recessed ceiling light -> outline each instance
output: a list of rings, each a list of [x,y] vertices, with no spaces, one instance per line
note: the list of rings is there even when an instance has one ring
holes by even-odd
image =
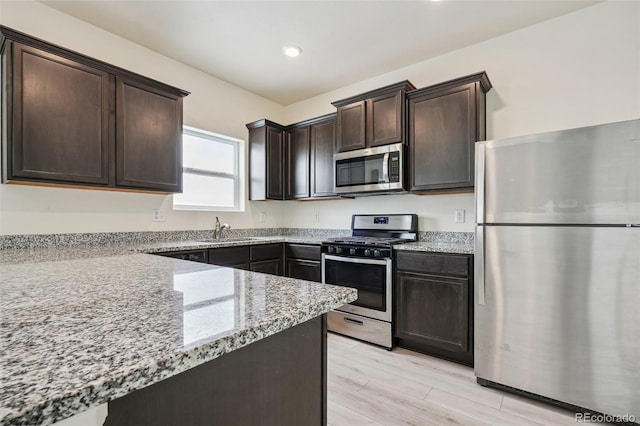
[[[284,54],[290,57],[295,57],[299,56],[302,52],[302,50],[299,46],[293,45],[288,45],[283,48],[283,50]]]

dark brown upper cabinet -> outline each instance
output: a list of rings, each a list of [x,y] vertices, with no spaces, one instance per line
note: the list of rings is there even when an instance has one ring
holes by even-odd
[[[189,93],[1,26],[0,51],[2,56],[3,112],[3,182],[44,184],[48,185],[170,192],[180,192],[182,184],[182,98]]]
[[[405,93],[416,88],[408,81],[401,82],[332,103],[337,109],[337,124],[336,151],[341,152],[401,142],[405,142]]]
[[[411,192],[419,192],[462,190],[473,190],[474,184],[475,142],[486,139],[485,94],[492,86],[485,72],[471,75],[407,93],[408,103],[409,178],[409,188]]]
[[[334,163],[333,156],[336,152],[336,114],[333,113],[314,119],[310,125],[310,136],[311,140],[310,147],[311,152],[310,159],[311,163],[310,172],[310,185],[311,183],[310,196],[313,198],[326,197],[333,197],[337,195],[334,192]]]
[[[56,55],[19,43],[8,43],[5,47],[6,75],[3,83],[6,90],[7,116],[5,131],[9,132],[7,140],[7,151],[4,180],[13,179],[55,181],[109,185],[109,157],[111,130],[109,110],[112,106],[112,76],[108,73]]]
[[[284,159],[284,142],[285,136],[284,127],[272,121],[262,119],[246,125],[249,130],[249,200],[284,200],[284,195],[285,164]]]
[[[182,97],[134,80],[116,78],[116,115],[117,126],[116,149],[117,156],[116,169],[116,185],[178,192],[181,191],[182,173],[182,147],[180,142],[182,136]]]
[[[288,128],[285,149],[286,166],[285,171],[286,176],[285,183],[286,188],[285,199],[299,199],[308,198],[310,193],[310,129],[308,125],[299,125]]]
[[[265,119],[247,124],[249,130],[250,172],[250,200],[264,200],[268,199],[279,200],[306,199],[336,196],[333,192],[333,156],[335,149],[336,114],[333,113],[296,123],[285,127]]]
[[[287,192],[286,199],[318,198],[335,196],[333,189],[333,156],[335,152],[335,138],[336,114],[334,113],[292,124],[287,129],[290,145],[287,150],[287,186],[292,189]]]
[[[366,102],[362,100],[345,105],[337,108],[337,129],[338,127],[336,146],[336,151],[340,152],[366,148]]]

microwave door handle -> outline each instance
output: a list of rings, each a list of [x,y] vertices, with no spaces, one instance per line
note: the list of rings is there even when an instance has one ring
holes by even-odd
[[[388,152],[384,154],[382,167],[383,173],[383,182],[388,184],[389,180],[389,156],[390,154]]]

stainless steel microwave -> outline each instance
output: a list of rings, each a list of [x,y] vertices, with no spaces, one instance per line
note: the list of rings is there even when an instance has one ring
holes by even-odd
[[[334,193],[339,194],[355,194],[398,192],[405,191],[403,183],[403,143],[386,145],[334,154]]]

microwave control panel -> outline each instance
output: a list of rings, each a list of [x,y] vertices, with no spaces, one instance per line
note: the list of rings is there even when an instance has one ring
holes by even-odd
[[[389,182],[400,182],[400,153],[396,151],[397,152],[391,152],[389,156]]]

